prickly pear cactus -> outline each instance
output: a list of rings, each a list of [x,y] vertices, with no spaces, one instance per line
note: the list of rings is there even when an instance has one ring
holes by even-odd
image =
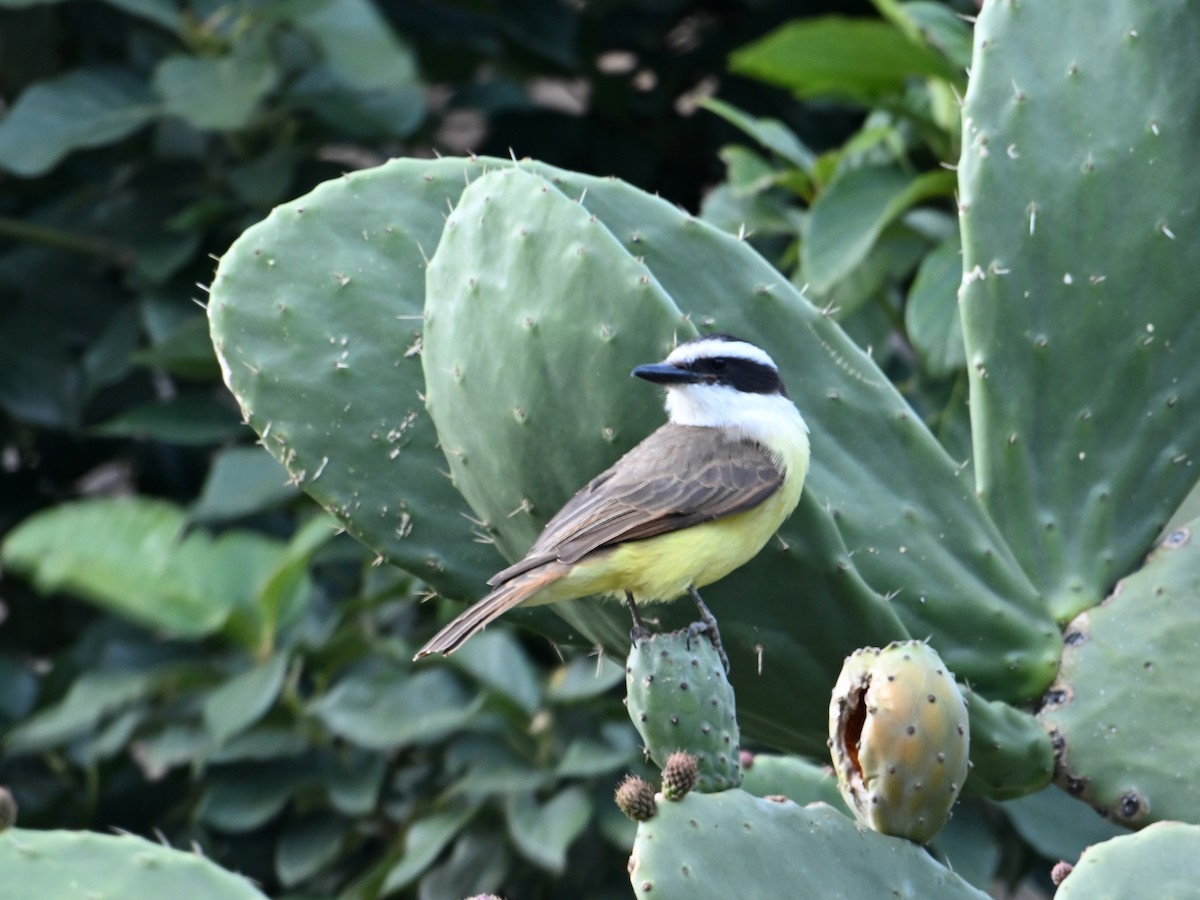
[[[749,896],[780,897],[804,894],[847,900],[875,897],[951,900],[987,898],[913,843],[861,828],[845,815],[821,803],[804,807],[784,798],[758,798],[738,789],[712,794],[691,793],[680,802],[661,804],[655,817],[639,824],[630,861],[630,876],[636,897],[648,900],[711,900]]]
[[[706,636],[690,636],[687,630],[643,637],[630,650],[626,666],[627,705],[630,717],[644,742],[648,754],[662,769],[675,752],[684,750],[696,759],[698,772],[695,789],[702,792],[723,791],[741,784],[740,739],[734,695],[717,652]]]
[[[1062,882],[1055,896],[1056,900],[1126,900],[1137,897],[1195,897],[1200,880],[1200,826],[1177,822],[1159,822],[1135,834],[1120,836],[1089,847]]]
[[[1133,827],[1163,819],[1200,820],[1200,785],[1195,766],[1200,703],[1195,674],[1200,615],[1200,519],[1171,532],[1137,572],[1118,583],[1104,604],[1081,614],[1066,628],[1062,669],[1038,717],[1052,734],[1056,753],[1056,784],[1105,813],[1110,820]]]
[[[1195,314],[1200,253],[1200,128],[1200,82],[1194,75],[1200,52],[1200,15],[1194,0],[1041,2],[987,2],[977,22],[970,82],[963,106],[963,152],[958,171],[965,274],[960,305],[969,367],[975,472],[979,493],[1050,610],[1061,623],[1103,599],[1115,581],[1134,568],[1195,481],[1200,442],[1200,321]]]
[[[126,900],[130,898],[170,898],[174,900],[266,900],[264,896],[242,877],[226,871],[199,854],[180,851],[130,835],[107,835],[90,832],[40,831],[12,828],[0,834],[0,900],[26,900],[30,898],[54,898],[58,900]]]
[[[950,673],[932,648],[920,641],[906,641],[882,649],[864,648],[849,656],[834,688],[830,705],[830,748],[841,794],[861,822],[880,832],[926,843],[943,827],[967,777],[970,740],[967,705]]]
[[[732,577],[705,592],[723,627],[740,692],[743,726],[777,747],[816,754],[824,749],[825,691],[793,691],[794,684],[832,684],[845,653],[864,644],[932,634],[955,670],[993,698],[1019,702],[1039,695],[1052,679],[1060,649],[1053,623],[957,468],[872,361],[747,245],[628,185],[527,163],[507,182],[488,175],[515,166],[510,160],[401,160],[327,184],[246,232],[221,262],[210,302],[212,333],[230,385],[249,419],[298,482],[382,554],[453,597],[475,598],[504,559],[488,542],[519,553],[540,525],[572,492],[663,420],[654,392],[628,380],[628,367],[658,359],[671,341],[694,328],[734,331],[772,351],[813,432],[815,460],[800,507],[773,543]],[[467,185],[483,177],[506,199],[537,186],[537,213],[552,233],[561,226],[592,251],[591,258],[541,233],[493,233],[496,226],[521,218]],[[622,653],[628,648],[625,615],[619,608],[585,601],[553,607],[567,616],[575,635]],[[485,340],[467,328],[469,273],[476,271],[482,297],[501,271],[515,277],[527,296],[495,298],[478,309],[492,329]],[[445,209],[460,200],[490,212],[443,236]],[[430,284],[453,288],[430,293],[428,336],[412,298],[425,297],[425,259],[433,255]],[[440,440],[418,400],[431,372],[431,409],[446,420],[448,440]],[[470,360],[453,359],[453,343],[438,341],[438,330],[476,347]],[[479,509],[468,510],[442,473],[448,465]],[[556,380],[584,373],[574,387],[588,394],[586,405]],[[497,358],[506,362],[505,379],[484,383]],[[667,626],[681,623],[679,611],[666,607]],[[455,460],[440,458],[439,439]]]

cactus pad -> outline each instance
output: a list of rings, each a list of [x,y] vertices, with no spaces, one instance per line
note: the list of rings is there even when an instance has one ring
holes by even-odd
[[[127,900],[131,898],[170,898],[174,900],[264,900],[264,896],[244,878],[224,870],[199,854],[180,851],[130,835],[113,836],[90,832],[11,830],[0,833],[0,870],[5,874],[0,883],[0,900],[23,900],[27,898],[54,898],[58,900]]]
[[[883,649],[865,648],[848,658],[833,692],[830,707],[830,747],[841,793],[861,822],[882,833],[905,837],[921,843],[928,842],[945,823],[968,774],[969,740],[967,706],[952,676],[934,650],[920,641],[894,643]]]
[[[1200,880],[1200,826],[1176,822],[1161,822],[1135,834],[1119,836],[1089,847],[1061,884],[1055,895],[1056,900],[1125,900],[1136,897],[1182,898],[1195,897]]]
[[[694,756],[699,770],[695,789],[701,792],[719,791],[738,786],[742,782],[739,736],[734,695],[717,652],[706,636],[691,637],[686,629],[677,632],[640,637],[629,653],[626,668],[627,707],[633,723],[643,739],[649,756],[661,767],[680,749]]]
[[[1067,627],[1061,674],[1047,695],[1039,717],[1052,735],[1057,754],[1055,780],[1061,787],[1104,812],[1113,821],[1133,827],[1167,819],[1200,820],[1200,763],[1195,752],[1200,738],[1200,700],[1196,688],[1197,636],[1200,632],[1200,520],[1194,520],[1168,535],[1139,571],[1120,582],[1102,606],[1081,614]]]
[[[852,820],[823,803],[804,807],[784,798],[758,798],[737,789],[714,794],[692,793],[678,803],[663,804],[654,818],[639,824],[630,862],[630,877],[636,896],[645,900],[723,900],[735,897],[817,896],[853,900],[878,897],[950,900],[987,898],[912,843],[881,835],[856,825]]]
[[[424,255],[432,254],[443,228],[445,210],[463,191],[462,167],[427,161],[405,160],[323,184],[308,195],[278,208],[240,237],[222,259],[212,286],[209,310],[211,333],[226,381],[265,446],[285,465],[294,481],[337,516],[347,529],[382,555],[451,596],[472,596],[504,561],[495,549],[474,539],[469,507],[439,470],[445,467],[434,429],[421,400],[424,388],[420,357],[425,288]]]
[[[1062,623],[1101,600],[1115,581],[1133,568],[1194,483],[1200,440],[1200,319],[1195,315],[1200,254],[1200,128],[1200,81],[1193,76],[1200,51],[1200,20],[1194,0],[1038,2],[986,3],[975,28],[975,52],[963,110],[963,152],[959,167],[964,266],[961,306],[969,369],[974,458],[979,492],[1054,616]]]

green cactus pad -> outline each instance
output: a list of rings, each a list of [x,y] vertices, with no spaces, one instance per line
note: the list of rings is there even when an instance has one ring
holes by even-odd
[[[1200,880],[1200,826],[1177,822],[1161,822],[1135,834],[1116,837],[1088,848],[1055,893],[1056,900],[1128,900],[1135,897],[1180,898],[1195,898]]]
[[[986,897],[912,843],[871,832],[825,804],[802,807],[787,799],[761,799],[737,789],[714,794],[692,793],[678,803],[661,804],[655,818],[639,824],[630,862],[630,877],[636,896],[645,900],[720,900],[736,897],[818,896],[832,900],[861,900],[865,898],[920,898],[924,900],[950,900]],[[749,893],[747,878],[752,875],[759,890]]]
[[[986,4],[977,22],[971,78],[964,105],[964,149],[959,167],[965,276],[960,303],[971,381],[970,401],[977,485],[984,501],[1055,617],[1064,622],[1102,599],[1114,582],[1132,569],[1194,483],[1200,448],[1200,320],[1196,315],[1196,274],[1200,269],[1200,137],[1200,81],[1193,76],[1200,53],[1200,16],[1193,0],[1072,2],[995,2]]]
[[[996,800],[1015,799],[1041,790],[1049,784],[1054,771],[1054,750],[1048,733],[1033,715],[1000,702],[986,700],[968,687],[963,687],[962,691],[968,705],[971,734],[970,758],[971,774],[964,787],[964,795],[985,797]]]
[[[1194,520],[1167,536],[1139,571],[1118,583],[1108,601],[1076,618],[1066,630],[1061,674],[1046,696],[1039,718],[1052,735],[1057,757],[1055,780],[1062,788],[1104,812],[1113,821],[1134,827],[1168,819],[1200,822],[1200,704],[1196,676],[1197,642],[1200,622],[1200,520]]]
[[[723,790],[741,785],[740,738],[734,693],[716,649],[706,635],[690,636],[687,630],[640,637],[629,653],[626,666],[626,704],[632,721],[643,740],[648,754],[662,769],[676,751],[686,751],[696,759],[698,775],[694,789],[703,793]]]
[[[841,794],[862,823],[880,832],[927,844],[944,825],[967,777],[970,739],[966,701],[937,653],[921,641],[906,641],[880,649],[864,648],[848,658],[832,694],[829,714],[830,748]]]
[[[117,836],[86,832],[11,829],[0,834],[0,900],[27,900],[31,898],[54,898],[58,900],[129,900],[133,898],[170,898],[174,900],[264,900],[264,896],[244,878],[224,870],[197,853],[180,851],[130,835]]]
[[[583,484],[662,421],[659,392],[630,378],[631,360],[658,361],[670,352],[673,335],[683,340],[696,334],[692,326],[656,283],[647,268],[626,252],[599,220],[540,176],[511,167],[480,176],[461,194],[428,267],[423,356],[426,397],[454,482],[508,558],[519,558],[535,539],[544,523]]]
[[[473,596],[504,560],[495,549],[477,540],[469,508],[444,474],[445,462],[422,400],[424,385],[420,356],[425,289],[424,259],[438,244],[447,207],[463,192],[463,167],[411,159],[323,184],[308,195],[278,208],[240,237],[222,259],[211,289],[209,312],[212,336],[226,381],[265,446],[285,465],[295,482],[337,516],[347,529],[387,559],[418,575],[436,589],[456,597]]]
[[[800,757],[760,753],[751,755],[748,761],[743,756],[743,790],[758,797],[777,795],[784,796],[801,805],[817,802],[825,803],[842,812],[853,814],[839,793],[836,775],[828,764],[821,765]]]

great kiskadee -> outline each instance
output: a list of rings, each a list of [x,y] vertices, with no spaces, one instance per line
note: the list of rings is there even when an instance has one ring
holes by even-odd
[[[797,506],[809,461],[808,429],[799,411],[789,399],[774,361],[759,347],[727,335],[705,335],[677,346],[663,362],[634,368],[632,375],[665,386],[668,421],[580,490],[547,524],[524,559],[496,574],[489,582],[493,590],[446,626],[415,655],[449,654],[498,616],[518,605],[538,605],[592,595],[625,597],[638,627],[637,603],[669,601],[691,592],[719,647],[714,624],[696,589],[717,581],[755,556]]]

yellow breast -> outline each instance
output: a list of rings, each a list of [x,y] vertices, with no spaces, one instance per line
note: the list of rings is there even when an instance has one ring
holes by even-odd
[[[639,602],[672,601],[687,592],[689,586],[703,587],[724,577],[756,556],[795,508],[799,500],[808,463],[808,448],[806,435],[783,454],[787,475],[779,490],[762,503],[747,511],[659,536],[622,544],[594,554],[576,564],[568,575],[527,601],[530,606],[590,595],[608,595],[622,600],[626,591],[631,591]]]

